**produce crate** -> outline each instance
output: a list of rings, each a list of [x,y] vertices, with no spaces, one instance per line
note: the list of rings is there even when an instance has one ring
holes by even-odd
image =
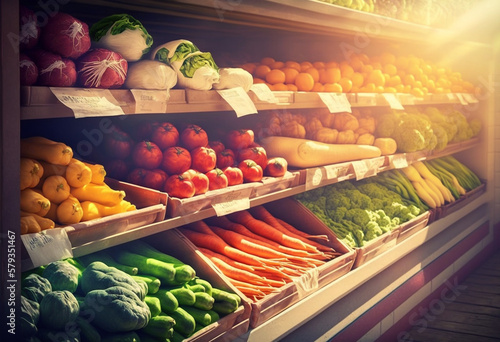
[[[458,199],[454,202],[445,205],[438,208],[437,219],[443,218],[455,212],[461,210],[465,206],[486,192],[486,181],[482,179],[482,184],[477,188],[470,191],[463,195]]]
[[[286,198],[266,204],[265,207],[272,215],[282,219],[307,233],[327,235],[329,240],[326,244],[334,248],[341,255],[319,267],[310,270],[294,281],[283,286],[275,293],[269,295],[256,302],[252,302],[252,307],[250,321],[250,327],[255,328],[264,322],[305,297],[337,279],[351,270],[355,259],[355,251],[349,248],[335,237],[331,230],[326,227],[317,217],[299,202],[291,198]]]
[[[248,197],[248,199],[266,195],[270,193],[286,189],[297,184],[298,172],[288,172],[282,177],[265,177],[259,182],[246,183],[232,186],[226,188],[208,191],[207,193],[189,198],[182,199],[173,197],[169,197],[169,203],[167,209],[167,216],[172,217],[186,215],[210,208],[214,205],[234,201],[232,200]]]
[[[145,225],[164,220],[166,213],[168,195],[165,193],[128,183],[108,178],[104,181],[113,189],[121,190],[125,191],[126,195],[125,199],[136,205],[138,210],[108,216],[71,225],[65,227],[69,238],[73,246],[101,239],[105,237],[140,227]]]
[[[377,256],[381,254],[390,249],[396,245],[398,236],[400,232],[398,228],[397,228],[385,233],[374,239],[367,242],[363,247],[359,247],[355,248],[356,252],[356,259],[353,266],[353,269],[358,267]]]
[[[148,237],[143,240],[161,251],[177,258],[195,269],[197,276],[210,282],[215,287],[238,294],[242,299],[242,305],[234,312],[221,318],[220,320],[207,326],[183,341],[190,342],[227,342],[232,341],[247,332],[249,327],[251,307],[250,302],[235,288],[234,288],[220,272],[212,266],[210,262],[197,250],[195,246],[176,229],[172,229]]]
[[[397,238],[396,243],[399,243],[426,227],[428,225],[431,214],[430,211],[426,211],[426,212],[411,220],[404,223],[397,228],[396,228],[399,232]]]

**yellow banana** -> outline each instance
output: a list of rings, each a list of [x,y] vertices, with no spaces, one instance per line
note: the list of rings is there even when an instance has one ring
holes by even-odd
[[[424,181],[426,184],[433,192],[439,199],[439,206],[441,206],[445,204],[445,200],[444,196],[437,186],[436,188],[434,183],[428,179],[424,178]]]

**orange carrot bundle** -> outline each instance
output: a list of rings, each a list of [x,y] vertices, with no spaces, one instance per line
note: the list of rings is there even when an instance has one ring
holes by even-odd
[[[234,260],[226,256],[208,249],[200,247],[197,248],[208,258],[212,257],[216,257],[222,260],[231,266],[251,272],[255,272],[255,267],[261,267],[259,266],[253,266],[243,263]]]

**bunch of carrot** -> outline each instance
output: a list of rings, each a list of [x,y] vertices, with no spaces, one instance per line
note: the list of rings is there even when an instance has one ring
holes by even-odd
[[[328,240],[327,235],[310,235],[296,228],[284,221],[274,216],[262,206],[257,206],[249,210],[237,212],[223,217],[215,217],[185,225],[181,231],[207,258],[211,260],[233,285],[249,298],[256,301],[292,281],[310,268],[317,267],[334,258],[340,254],[332,248],[315,240]]]

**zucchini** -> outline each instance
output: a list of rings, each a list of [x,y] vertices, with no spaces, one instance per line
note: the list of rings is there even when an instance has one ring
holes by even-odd
[[[157,292],[158,292],[159,288],[160,288],[161,282],[157,277],[146,275],[134,275],[132,278],[135,280],[139,280],[143,281],[147,284],[148,288],[148,294],[153,294]]]
[[[160,299],[158,297],[154,297],[149,295],[146,295],[144,301],[148,306],[150,309],[152,318],[153,317],[159,315],[162,311]]]
[[[176,322],[173,317],[164,314],[160,314],[160,315],[152,317],[151,318],[146,326],[141,330],[148,334],[162,339],[167,339],[173,336],[171,330],[174,326]]]
[[[205,292],[196,292],[194,293],[195,297],[195,301],[193,305],[195,307],[199,309],[205,310],[209,310],[212,309],[215,300],[212,296]]]
[[[196,322],[194,318],[185,310],[181,307],[176,308],[178,309],[168,314],[175,320],[174,330],[177,331],[186,337],[190,336],[194,333],[196,326]]]
[[[170,313],[174,311],[178,308],[179,304],[176,298],[172,293],[165,289],[159,289],[159,291],[151,296],[157,297],[160,301],[161,308],[163,312]]]

